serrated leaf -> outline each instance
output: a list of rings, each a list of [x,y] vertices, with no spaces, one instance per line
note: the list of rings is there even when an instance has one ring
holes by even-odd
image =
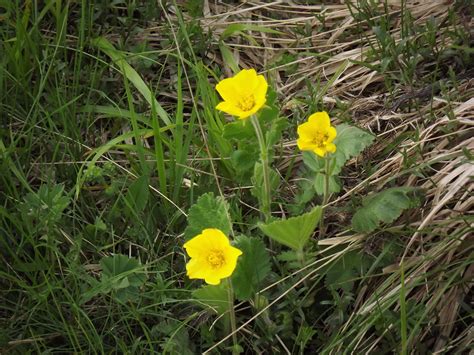
[[[299,216],[286,219],[282,219],[266,224],[259,224],[259,228],[270,238],[278,242],[295,250],[302,250],[317,226],[321,217],[321,207],[317,206],[311,210],[311,211]]]
[[[229,220],[228,206],[225,200],[221,197],[215,197],[213,193],[207,193],[200,196],[195,204],[190,209],[188,213],[188,225],[185,230],[184,234],[185,240],[187,240],[201,233],[205,228],[216,228],[221,230],[224,234],[229,235],[231,231],[231,224]]]
[[[362,233],[369,233],[376,229],[382,222],[386,223],[390,223],[397,219],[405,209],[416,206],[417,200],[408,195],[416,190],[416,188],[406,187],[394,187],[375,194],[370,195],[364,199],[362,207],[357,210],[352,219],[352,228],[356,231]]]
[[[334,154],[336,161],[334,168],[332,170],[332,175],[338,174],[346,162],[350,158],[358,156],[362,151],[372,143],[374,139],[373,135],[359,128],[345,124],[342,124],[336,127],[337,131],[337,136],[334,141],[336,147],[336,151]]]
[[[207,285],[200,288],[192,292],[193,297],[212,309],[218,314],[221,315],[227,312],[229,309],[227,282],[222,282],[218,285]]]
[[[243,252],[238,261],[237,266],[232,276],[232,282],[236,298],[242,301],[251,299],[260,288],[263,281],[269,272],[271,267],[270,264],[270,259],[263,242],[256,238],[250,238],[241,234],[235,241],[235,246]]]

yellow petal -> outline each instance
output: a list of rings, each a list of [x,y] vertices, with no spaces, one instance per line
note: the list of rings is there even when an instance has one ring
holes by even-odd
[[[235,247],[231,246],[226,250],[226,258],[228,255],[228,257],[237,259],[238,257],[239,256],[243,254],[243,252],[239,249]]]
[[[258,83],[257,76],[255,69],[243,69],[237,74],[233,77],[235,87],[242,91],[240,92],[242,93],[248,92],[253,92]]]
[[[236,87],[234,78],[226,78],[221,81],[216,85],[216,89],[222,98],[226,101],[234,104],[239,101],[236,99],[240,96],[240,92],[238,88]]]
[[[207,284],[214,285],[219,285],[221,281],[222,280],[214,275],[208,275],[208,276],[204,278],[204,279]]]
[[[335,128],[331,126],[332,127],[329,127],[327,132],[328,134],[328,140],[326,141],[331,142],[336,138],[337,135],[337,132]]]
[[[299,125],[297,129],[297,132],[300,138],[304,140],[308,141],[312,140],[313,136],[312,132],[313,132],[311,123],[307,122],[304,123]]]
[[[206,237],[213,249],[225,249],[230,247],[230,243],[228,238],[221,230],[214,228],[210,228],[202,230],[202,235]]]
[[[268,88],[268,84],[264,76],[262,75],[258,75],[256,79],[257,79],[257,84],[254,90],[254,95],[257,105],[263,106],[263,105],[266,101],[266,96]]]
[[[231,246],[225,252],[225,256],[226,262],[224,266],[218,270],[218,273],[219,277],[224,278],[231,276],[236,267],[237,261],[239,256],[242,255],[242,251],[236,248]]]
[[[327,130],[330,126],[330,119],[328,114],[324,111],[320,112],[317,112],[311,115],[308,119],[308,121],[311,125],[313,127],[319,130]]]
[[[188,254],[192,258],[198,258],[207,255],[210,249],[212,249],[214,245],[212,239],[202,233],[193,238],[186,242],[183,246]]]
[[[316,146],[313,150],[315,154],[316,154],[321,157],[324,157],[326,154],[326,150],[323,148],[317,147]]]
[[[191,258],[191,260],[186,264],[186,268],[187,274],[190,279],[201,278],[200,275],[201,274],[203,270],[203,266],[201,260],[198,259],[200,258]]]
[[[241,110],[241,109],[231,103],[232,102],[225,101],[221,102],[216,106],[216,109],[224,112],[231,115],[235,116],[239,116],[245,115],[245,112]]]
[[[334,143],[330,143],[326,145],[326,150],[331,153],[334,153],[336,150],[336,145]]]
[[[297,145],[300,150],[313,150],[315,147],[315,145],[312,141],[304,139],[297,139]]]
[[[241,113],[242,114],[238,115],[238,119],[244,120],[251,116],[253,114],[257,112],[259,110],[252,110],[250,111],[241,111]]]
[[[238,118],[241,119],[246,119],[252,115],[258,112],[260,109],[264,104],[264,101],[263,103],[255,104],[253,108],[251,110],[247,111],[242,111]]]

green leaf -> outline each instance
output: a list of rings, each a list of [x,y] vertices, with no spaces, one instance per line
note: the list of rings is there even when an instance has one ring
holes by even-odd
[[[311,211],[299,216],[286,219],[282,219],[266,224],[259,224],[259,228],[269,237],[274,240],[295,250],[302,250],[316,228],[321,217],[321,207],[317,206],[311,210]]]
[[[325,176],[324,174],[316,173],[314,180],[314,188],[317,194],[322,195],[324,194]],[[341,188],[337,176],[330,176],[329,179],[329,193],[337,193],[339,192]]]
[[[342,124],[336,127],[337,131],[337,136],[334,141],[336,148],[334,155],[336,159],[335,164],[332,170],[332,175],[338,174],[347,161],[351,158],[357,156],[375,140],[373,135],[363,130],[356,127],[345,124]]]
[[[142,267],[140,263],[137,259],[133,258],[129,258],[128,256],[119,254],[115,254],[115,255],[107,257],[102,258],[100,262],[102,269],[102,278],[109,279],[116,278],[118,281],[122,278],[127,278],[131,286],[141,286],[144,282],[146,278],[142,271]]]
[[[130,111],[122,108],[110,106],[92,105],[85,105],[79,109],[80,112],[91,113],[98,113],[108,118],[124,118],[128,120],[131,120],[133,116],[139,121],[144,124],[150,127],[152,126],[149,118],[137,113],[133,113]]]
[[[345,124],[340,124],[342,125],[336,126],[337,136],[334,141],[336,152],[328,156],[331,159],[330,174],[335,175],[339,174],[342,168],[349,159],[357,156],[368,146],[373,142],[374,136],[356,127]],[[325,159],[316,155],[312,152],[307,151],[303,153],[303,160],[306,166],[311,170],[318,173],[324,172],[325,166]]]
[[[149,196],[148,177],[147,175],[142,175],[130,185],[125,200],[128,206],[133,209],[137,212],[142,212],[145,208],[148,201]]]
[[[302,154],[304,164],[311,170],[311,171],[320,173],[318,172],[324,171],[325,163],[325,159],[321,158],[314,153],[310,151],[303,151]]]
[[[19,204],[19,208],[23,220],[35,230],[42,230],[48,235],[55,229],[55,225],[61,222],[62,217],[70,202],[70,196],[63,196],[64,190],[64,185],[59,185],[49,186],[44,184],[39,187],[38,192],[29,192],[24,197],[24,202]]]
[[[142,95],[145,100],[149,103],[150,107],[154,106],[158,115],[166,125],[171,125],[171,121],[167,113],[158,102],[153,94],[138,73],[126,61],[124,53],[118,50],[104,37],[99,37],[91,40],[91,44],[95,46],[101,50],[112,59],[113,63],[115,63],[119,69],[136,88]]]
[[[222,282],[218,285],[207,285],[200,288],[192,292],[193,297],[212,309],[219,315],[225,314],[229,309],[227,282]]]
[[[340,257],[328,266],[326,273],[325,284],[327,288],[337,289],[341,289],[347,292],[351,290],[356,279],[362,276],[367,270],[370,265],[371,260],[361,253],[363,252],[353,250],[345,253]]]
[[[381,222],[390,223],[397,219],[401,214],[403,210],[416,206],[418,204],[418,200],[412,196],[409,195],[418,189],[415,188],[407,187],[394,187],[366,197],[363,202],[363,206],[357,210],[352,219],[352,227],[355,231],[363,233],[368,233],[373,231],[379,226]]]
[[[235,241],[235,246],[244,253],[239,257],[236,269],[232,276],[232,282],[236,298],[237,297],[240,301],[250,300],[260,288],[263,281],[270,271],[270,259],[264,244],[260,239],[254,238],[250,238],[241,234]]]
[[[176,319],[168,319],[158,322],[152,329],[150,336],[154,339],[160,339],[160,346],[163,351],[155,352],[167,355],[175,354],[184,355],[193,355],[197,353],[194,345],[190,338],[186,327],[183,327],[183,323]]]
[[[254,128],[249,120],[239,120],[234,122],[229,123],[224,126],[223,135],[224,139],[234,139],[238,140],[251,139],[256,139]]]
[[[318,156],[314,153],[306,150],[303,154],[303,161],[310,170],[314,172],[313,182],[313,186],[316,193],[320,195],[324,195],[325,173],[325,159]],[[340,188],[339,178],[334,175],[336,160],[332,157],[329,168],[331,174],[329,180],[329,193],[339,193],[341,186]]]
[[[236,74],[237,74],[240,70],[237,62],[232,52],[226,44],[222,41],[220,41],[219,44],[219,48],[223,59],[226,64],[231,68],[235,75]]]
[[[112,290],[116,290],[116,296],[120,301],[135,300],[138,296],[138,288],[143,285],[146,279],[146,275],[143,273],[141,263],[136,259],[119,254],[102,258],[100,262],[102,269],[101,285],[98,287],[98,291],[106,293]]]
[[[243,147],[243,149],[239,149],[234,151],[231,155],[231,161],[233,166],[238,174],[241,175],[251,172],[251,171],[259,157],[259,152],[253,147],[249,145]]]
[[[236,24],[231,24],[227,26],[223,33],[221,35],[221,40],[225,39],[230,36],[236,33],[240,33],[243,31],[252,31],[268,33],[277,34],[283,34],[282,32],[266,27],[255,25],[250,24],[234,23]]]
[[[264,191],[264,184],[263,167],[261,163],[257,162],[254,167],[254,174],[251,180],[253,185],[251,190],[251,194],[259,200],[261,205],[261,201],[263,201]],[[270,189],[273,191],[277,190],[280,182],[279,176],[274,170],[270,168],[269,171]]]
[[[272,121],[270,128],[266,134],[266,144],[270,147],[280,142],[282,136],[282,132],[288,127],[288,122],[286,118],[279,118],[275,117]],[[276,117],[278,114],[278,110],[276,110]]]
[[[213,193],[207,193],[200,196],[195,204],[190,209],[188,215],[188,225],[185,230],[184,234],[185,240],[187,240],[201,233],[205,228],[216,228],[221,230],[224,234],[229,235],[232,227],[229,219],[228,206],[225,200],[221,197],[215,197]]]

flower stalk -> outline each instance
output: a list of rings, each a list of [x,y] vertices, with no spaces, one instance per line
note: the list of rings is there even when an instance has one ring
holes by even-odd
[[[268,148],[266,144],[265,139],[258,119],[255,115],[251,115],[251,121],[255,130],[259,144],[260,150],[260,156],[263,172],[264,187],[263,194],[261,210],[264,216],[266,221],[268,221],[271,215],[271,196],[270,175],[268,157]]]
[[[229,278],[227,279],[228,287],[228,299],[229,307],[230,319],[230,323],[232,335],[232,341],[233,345],[232,350],[232,354],[236,354],[237,355],[239,354],[238,349],[238,344],[236,328],[237,329],[236,323],[236,319],[234,307],[234,294],[231,279]]]
[[[322,208],[320,224],[320,231],[319,236],[321,240],[324,237],[325,231],[324,217],[325,207],[328,201],[329,197],[329,193],[330,165],[331,160],[328,156],[323,160],[325,160],[324,177],[324,188],[323,195]]]

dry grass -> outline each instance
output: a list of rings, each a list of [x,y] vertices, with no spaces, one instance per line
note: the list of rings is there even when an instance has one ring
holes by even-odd
[[[224,45],[231,51],[235,60],[241,67],[258,69],[270,77],[288,114],[307,109],[300,98],[307,94],[307,83],[318,84],[320,89],[330,82],[322,100],[329,111],[337,101],[347,106],[346,113],[356,124],[373,132],[377,137],[377,143],[366,154],[376,168],[371,175],[346,189],[332,204],[339,205],[348,202],[350,197],[367,190],[379,190],[394,180],[400,185],[419,187],[425,191],[425,199],[421,208],[407,218],[415,232],[401,232],[406,247],[398,260],[404,263],[407,298],[426,304],[425,317],[418,336],[409,339],[411,343],[424,342],[436,333],[438,338],[431,341],[433,351],[446,351],[455,346],[473,344],[472,328],[459,329],[455,325],[458,320],[461,304],[472,289],[473,265],[465,264],[457,270],[459,281],[451,283],[446,280],[446,269],[472,252],[473,205],[472,182],[474,167],[465,154],[474,149],[474,82],[471,71],[464,69],[456,74],[460,80],[454,84],[449,77],[441,78],[436,84],[423,84],[434,64],[420,57],[412,85],[397,82],[389,93],[384,83],[385,76],[372,68],[381,62],[373,53],[378,44],[374,32],[364,21],[357,22],[345,4],[306,6],[280,2],[248,2],[233,6],[206,0],[203,5],[205,15],[200,21],[203,28],[211,32],[214,43]],[[360,289],[355,308],[347,324],[340,331],[341,338],[353,334],[351,324],[370,313],[376,307],[383,307],[387,304],[396,312],[399,308],[397,295],[400,291],[399,264],[385,269],[385,273]],[[412,14],[414,26],[422,25],[431,18],[436,22],[436,45],[444,49],[452,44],[446,34],[450,27],[447,14],[454,4],[450,1],[407,1],[407,10]],[[222,34],[231,24],[251,24],[278,31],[278,34],[250,31],[252,42],[238,35],[222,39]],[[391,26],[390,33],[396,44],[402,40],[401,9],[399,1],[390,1],[388,7]],[[373,351],[382,337],[367,336],[368,328],[357,333],[355,351]],[[221,66],[228,75],[233,72],[219,53],[208,53],[208,62]],[[386,149],[407,131],[417,131],[417,138],[412,134],[400,140],[398,148],[387,154]],[[159,26],[145,30],[144,37],[155,38],[161,30]],[[348,168],[361,176],[359,161],[353,160]],[[282,55],[291,54],[294,59],[284,64],[277,64]],[[289,140],[284,143],[290,158],[294,141]],[[355,238],[360,247],[369,242],[364,238]],[[455,25],[472,27],[473,20],[466,19],[467,23]],[[426,167],[421,174],[413,174],[417,167]],[[331,352],[339,353],[344,349],[336,346]],[[403,40],[416,41],[417,34]],[[331,244],[329,237],[320,244]],[[280,167],[286,167],[285,161],[279,161]],[[340,243],[339,237],[333,239],[335,243]],[[342,243],[355,239],[351,236]],[[412,161],[408,170],[406,161]]]

